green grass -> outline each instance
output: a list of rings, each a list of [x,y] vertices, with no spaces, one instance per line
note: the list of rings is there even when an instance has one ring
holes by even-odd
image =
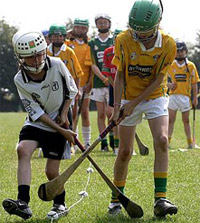
[[[164,220],[153,219],[153,165],[154,153],[152,147],[152,138],[146,121],[139,125],[137,131],[143,142],[151,148],[149,156],[144,157],[139,155],[132,157],[129,167],[129,171],[126,189],[126,194],[129,198],[142,206],[144,211],[144,217],[140,219],[134,220],[129,219],[127,213],[123,210],[121,215],[114,217],[107,216],[107,209],[110,199],[110,190],[96,171],[91,174],[89,184],[87,188],[88,196],[70,210],[68,216],[60,219],[60,223],[68,222],[71,223],[103,223],[136,222],[141,223],[160,222],[195,223],[200,222],[200,198],[199,193],[200,177],[199,172],[200,154],[200,150],[192,150],[185,152],[178,151],[178,147],[186,148],[187,144],[180,115],[179,113],[176,123],[172,141],[172,149],[175,151],[170,151],[170,160],[168,190],[168,198],[176,204],[179,208],[178,214],[172,217],[168,217]],[[6,198],[10,198],[15,199],[17,194],[17,182],[16,178],[17,156],[15,146],[18,139],[18,135],[25,118],[25,113],[0,113],[0,161],[1,165],[0,170],[0,201]],[[36,222],[40,223],[47,222],[46,215],[50,209],[52,204],[51,202],[44,202],[39,199],[37,195],[38,186],[42,183],[47,181],[44,173],[45,159],[37,157],[38,151],[33,154],[32,163],[32,173],[31,196],[30,206],[33,212],[33,217],[26,222]],[[89,166],[89,163],[86,159],[67,182],[65,186],[66,192],[66,202],[68,207],[72,205],[80,199],[79,192],[85,189],[88,178],[86,170]],[[107,153],[101,153],[98,146],[91,154],[94,159],[111,180],[113,177],[113,168],[115,157],[111,152]],[[18,216],[9,216],[0,205],[0,223],[23,222]],[[92,134],[92,142],[98,137],[98,135],[95,112],[91,112]],[[61,171],[65,170],[80,154],[80,152],[70,160],[63,161],[61,167]],[[197,144],[200,144],[200,121],[197,117],[196,132]],[[198,118],[200,114],[199,110],[196,115]],[[136,145],[136,151],[138,154],[138,149]]]

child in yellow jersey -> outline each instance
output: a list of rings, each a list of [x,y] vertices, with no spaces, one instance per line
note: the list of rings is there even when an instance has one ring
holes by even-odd
[[[51,43],[48,47],[47,49],[47,53],[49,56],[53,56],[58,57],[62,60],[70,72],[71,74],[74,79],[78,89],[79,89],[80,81],[80,77],[84,74],[77,58],[74,51],[64,43],[66,35],[66,28],[64,25],[54,24],[50,26],[49,32],[49,36]],[[77,103],[74,102],[73,109],[73,121],[75,120],[77,112]],[[77,95],[74,101],[78,100],[78,93]]]
[[[170,143],[173,131],[177,110],[180,110],[182,113],[182,118],[184,126],[185,133],[187,138],[188,148],[191,149],[194,147],[192,138],[190,125],[189,118],[189,114],[191,107],[190,96],[191,98],[191,88],[193,92],[193,96],[192,107],[196,107],[198,103],[197,96],[197,82],[199,82],[199,76],[195,64],[190,61],[186,58],[187,54],[187,47],[184,41],[176,41],[177,49],[177,53],[176,58],[168,71],[169,83],[168,82],[169,92],[170,96],[168,110],[169,108],[169,128],[168,132],[169,142]]]
[[[120,143],[118,155],[115,162],[114,169],[114,183],[123,193],[128,173],[128,165],[132,155],[132,145],[134,140],[136,125],[141,123],[143,113],[146,117],[153,137],[153,142],[155,154],[154,169],[154,215],[157,217],[164,217],[168,215],[176,214],[178,210],[176,206],[166,199],[167,184],[168,164],[168,97],[166,96],[167,88],[167,71],[175,57],[176,51],[175,41],[168,35],[158,29],[160,21],[162,17],[162,6],[161,1],[155,0],[136,0],[129,14],[129,24],[130,28],[117,36],[115,44],[115,54],[112,63],[117,66],[117,73],[115,77],[114,88],[114,112],[112,118],[119,126],[119,133]],[[113,192],[108,211],[111,214],[118,214],[121,210],[121,206],[116,195]],[[132,185],[132,188],[134,192],[135,185]],[[119,114],[122,110],[122,115]]]
[[[82,104],[81,108],[82,128],[82,136],[84,141],[85,147],[86,149],[91,143],[91,129],[89,115],[90,96],[91,84],[91,71],[92,61],[91,57],[90,48],[88,44],[87,45],[88,39],[87,34],[89,25],[89,21],[87,19],[83,20],[76,18],[74,21],[73,28],[70,39],[65,41],[66,44],[73,49],[79,61],[81,67],[83,71],[84,75],[80,77],[80,89],[83,99],[83,101],[81,98]],[[76,119],[76,125],[78,124]]]

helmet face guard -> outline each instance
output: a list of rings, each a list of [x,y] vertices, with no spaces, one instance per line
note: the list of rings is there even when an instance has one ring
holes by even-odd
[[[33,73],[39,73],[44,67],[46,58],[46,54],[47,44],[42,33],[38,32],[29,32],[19,31],[14,35],[12,40],[15,54],[17,59],[23,68]],[[41,54],[41,51],[43,55],[44,55],[39,65],[37,66],[27,65],[25,62],[26,59],[24,58],[30,58],[37,57],[35,56]]]
[[[46,50],[44,50],[30,57],[19,58],[19,60],[18,60],[25,70],[29,71],[30,73],[39,74],[37,73],[41,72],[45,65],[46,57],[47,55]]]
[[[130,12],[129,17],[129,25],[130,27],[133,31],[133,38],[138,41],[140,41],[144,43],[149,41],[151,40],[157,35],[158,31],[159,24],[162,17],[162,12],[163,10],[161,2],[158,0],[136,0]]]
[[[177,51],[176,58],[174,58],[178,61],[182,61],[186,59],[188,50],[185,42],[183,41],[177,40],[176,43]]]
[[[132,29],[132,33],[134,40],[139,41],[143,43],[149,42],[150,41],[157,35],[158,31],[158,29],[159,25],[156,25],[156,26],[149,30],[145,31],[136,31]]]
[[[95,18],[95,23],[97,27],[98,23],[98,20],[101,19],[107,20],[109,23],[108,22],[108,27],[104,28],[98,28],[98,32],[102,33],[106,33],[109,32],[109,31],[111,27],[111,17],[109,15],[105,14],[98,14]]]

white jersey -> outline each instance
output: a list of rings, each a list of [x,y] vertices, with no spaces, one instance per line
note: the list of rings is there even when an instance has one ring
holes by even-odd
[[[22,69],[15,75],[14,80],[16,86],[18,91],[19,96],[25,109],[28,113],[28,117],[27,117],[24,125],[29,125],[34,126],[38,128],[53,132],[55,132],[55,130],[41,122],[37,119],[45,113],[54,121],[59,113],[59,110],[64,100],[69,99],[74,99],[78,91],[75,83],[73,78],[63,62],[62,62],[60,58],[51,57],[47,57],[45,67],[46,73],[42,81],[35,81],[30,78]]]

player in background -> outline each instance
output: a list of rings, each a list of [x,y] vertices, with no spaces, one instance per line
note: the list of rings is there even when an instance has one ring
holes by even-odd
[[[192,149],[194,147],[193,142],[190,125],[189,116],[190,111],[191,107],[191,90],[193,91],[193,95],[192,106],[196,107],[198,103],[197,96],[197,82],[199,82],[199,76],[195,64],[187,59],[187,54],[188,50],[185,42],[179,40],[176,42],[177,48],[177,52],[176,57],[169,70],[168,71],[169,82],[168,84],[170,97],[168,106],[169,112],[169,128],[168,132],[169,144],[170,144],[172,136],[175,121],[176,117],[177,111],[180,110],[182,114],[182,119],[187,140],[188,149]]]
[[[120,142],[118,155],[115,162],[114,169],[114,183],[123,193],[125,187],[128,171],[128,165],[132,155],[132,150],[135,134],[137,124],[141,123],[143,113],[146,117],[152,134],[155,154],[153,174],[154,178],[154,215],[157,217],[164,217],[169,214],[177,214],[177,207],[168,200],[166,198],[168,170],[168,107],[167,84],[167,71],[175,58],[176,50],[176,44],[172,37],[169,36],[159,29],[159,25],[162,17],[163,8],[160,0],[136,0],[134,3],[129,15],[129,29],[119,34],[116,39],[115,44],[115,54],[112,63],[117,66],[117,72],[114,83],[114,111],[112,120],[119,124],[119,136]],[[121,205],[115,194],[112,194],[111,202],[107,211],[111,214],[118,214],[121,210]],[[123,111],[121,118],[120,114],[120,110]],[[130,188],[134,191],[135,185]]]
[[[17,200],[5,199],[2,204],[5,210],[10,214],[16,215],[26,220],[32,216],[32,212],[28,205],[30,201],[31,167],[31,157],[36,148],[41,147],[43,151],[44,156],[47,160],[45,170],[48,180],[52,180],[59,175],[60,160],[61,160],[65,149],[66,141],[74,142],[75,133],[62,127],[64,123],[69,124],[67,115],[71,101],[76,95],[78,90],[72,77],[68,70],[59,58],[48,57],[46,52],[47,48],[47,44],[41,32],[28,32],[18,31],[12,38],[15,55],[20,65],[19,72],[15,75],[14,80],[20,98],[24,107],[28,114],[22,129],[19,135],[19,141],[17,146],[18,164],[17,178],[18,180],[18,193]],[[54,198],[53,207],[50,212],[52,214],[61,213],[66,214],[65,197],[65,191],[63,187],[63,192]]]
[[[81,108],[82,126],[82,135],[84,142],[85,148],[87,148],[91,143],[91,128],[89,116],[90,95],[92,78],[91,71],[92,62],[91,57],[90,48],[88,44],[88,38],[87,34],[89,26],[89,22],[86,18],[85,20],[76,18],[74,21],[73,28],[71,32],[71,36],[69,40],[66,39],[65,43],[74,50],[84,74],[84,75],[80,77],[80,89],[82,96],[80,97],[84,96],[83,103]]]
[[[112,64],[112,60],[114,55],[114,51],[115,47],[114,46],[114,42],[116,37],[122,30],[115,29],[114,33],[113,34],[113,45],[105,49],[103,59],[102,74],[106,76],[107,76],[109,84],[109,104],[108,104],[111,108],[113,112],[114,102],[114,93],[113,88],[115,76],[117,70],[115,65]],[[118,126],[117,126],[113,128],[114,138],[114,145],[113,152],[116,156],[118,154],[119,144]]]
[[[49,37],[49,30],[43,30],[42,33],[46,41],[47,45],[47,46],[51,43]]]
[[[51,43],[48,47],[47,50],[47,54],[50,56],[59,57],[64,63],[69,70],[74,79],[78,89],[79,89],[80,85],[80,77],[84,75],[76,55],[74,51],[69,47],[65,44],[66,31],[66,27],[63,25],[58,24],[54,24],[50,26],[49,31],[49,36]],[[73,103],[72,115],[73,122],[73,124],[77,116],[77,109],[78,103],[76,102],[75,101],[78,101],[79,95],[78,93]]]
[[[111,19],[108,15],[104,14],[98,14],[95,18],[95,23],[98,30],[98,32],[97,36],[89,41],[89,45],[91,49],[92,63],[93,61],[92,70],[94,74],[93,77],[93,87],[91,93],[91,99],[95,101],[96,102],[97,112],[97,121],[99,132],[101,132],[105,129],[106,125],[106,116],[109,120],[112,114],[112,109],[108,105],[109,95],[108,82],[108,78],[104,75],[102,73],[102,69],[104,50],[109,47],[113,45],[113,37],[110,35]],[[101,142],[101,151],[108,151],[108,147],[107,138],[106,136]],[[111,132],[109,136],[110,141],[110,145],[113,149],[114,147],[114,143],[113,132]]]

